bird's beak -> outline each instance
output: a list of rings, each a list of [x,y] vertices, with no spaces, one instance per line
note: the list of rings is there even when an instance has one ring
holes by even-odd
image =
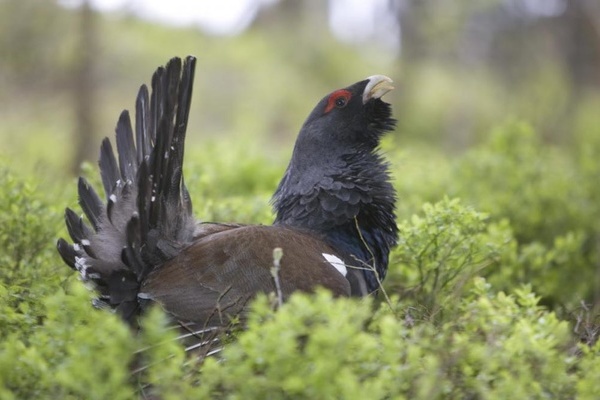
[[[394,89],[393,82],[389,77],[382,75],[374,75],[367,78],[368,82],[369,81],[363,92],[363,104],[367,103],[371,99],[375,98],[376,99],[380,98],[388,92]]]

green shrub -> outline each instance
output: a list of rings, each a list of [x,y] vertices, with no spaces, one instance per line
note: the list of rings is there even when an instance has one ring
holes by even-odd
[[[61,216],[47,202],[40,193],[36,182],[19,179],[0,162],[0,341],[11,332],[18,330],[27,336],[29,332],[42,322],[45,313],[43,303],[44,297],[56,291],[66,276],[66,269],[56,262],[54,246],[60,224]]]
[[[526,288],[517,290],[514,295],[494,294],[484,280],[478,278],[467,296],[449,306],[461,311],[462,317],[445,321],[437,328],[425,321],[409,324],[386,304],[372,317],[370,300],[334,299],[323,291],[314,296],[296,295],[275,314],[264,296],[255,302],[248,329],[224,350],[224,360],[208,359],[203,366],[200,390],[203,395],[220,398],[313,398],[374,399],[395,398],[418,399],[455,398],[569,398],[576,392],[576,376],[570,372],[577,361],[563,352],[570,340],[568,324],[537,305],[537,298]],[[406,304],[394,303],[393,310],[402,310]]]
[[[576,384],[577,396],[580,399],[592,400],[597,398],[600,391],[600,381],[597,376],[600,376],[600,364],[599,360],[600,356],[600,340],[593,347],[581,346],[582,354],[580,362],[578,364],[578,371],[579,379]]]
[[[450,200],[446,198],[437,204],[424,204],[422,215],[414,215],[410,220],[399,223],[400,240],[392,255],[392,267],[386,286],[392,293],[400,292],[402,297],[411,296],[417,304],[433,316],[450,298],[459,299],[464,286],[477,274],[487,274],[498,265],[501,253],[505,251],[504,247],[510,244],[512,238],[510,233],[495,226],[495,230],[487,230],[487,216],[461,204],[458,199]]]
[[[44,299],[45,313],[44,323],[24,340],[19,331],[9,335],[0,354],[0,397],[22,399],[26,398],[97,399],[131,399],[132,389],[126,385],[129,379],[128,362],[132,357],[134,348],[133,339],[127,327],[114,315],[91,308],[91,294],[77,283],[69,295],[60,290]]]
[[[568,152],[543,143],[537,134],[524,123],[512,123],[497,129],[491,134],[488,142],[469,152],[455,166],[455,185],[451,192],[478,209],[488,212],[492,221],[508,220],[519,247],[515,260],[509,265],[504,265],[500,273],[508,279],[500,284],[504,289],[520,283],[531,283],[536,291],[544,296],[546,303],[554,305],[560,304],[571,307],[583,300],[590,300],[598,290],[596,265],[600,262],[600,248],[594,244],[600,236],[600,226],[596,223],[600,217],[600,203],[594,199],[598,191],[598,176],[590,173],[590,163],[576,159]]]
[[[267,295],[254,301],[247,330],[227,336],[223,352],[206,360],[186,353],[163,312],[156,307],[141,320],[142,330],[134,333],[113,314],[91,307],[91,295],[60,260],[54,248],[56,237],[65,235],[61,214],[65,203],[75,207],[75,186],[71,181],[67,193],[58,195],[34,180],[16,175],[0,164],[0,399],[35,398],[297,398],[398,399],[596,398],[598,391],[599,322],[592,298],[596,288],[600,230],[596,156],[586,148],[597,149],[598,139],[582,133],[572,152],[545,145],[532,130],[519,123],[499,128],[486,143],[454,159],[427,148],[388,152],[398,170],[396,177],[400,198],[399,211],[400,245],[393,251],[384,294],[375,299],[334,299],[322,290],[314,295],[297,294],[275,312]],[[220,146],[189,151],[203,161],[189,166],[185,179],[194,197],[195,215],[204,220],[269,223],[272,217],[267,201],[285,164],[267,165],[266,160],[252,159],[239,165],[249,144],[240,141],[210,168],[201,167],[212,156],[223,153]],[[566,305],[569,312],[584,299],[582,315],[573,317],[557,306]],[[87,164],[86,176],[98,183],[95,169]]]
[[[597,214],[598,206],[594,209],[584,208],[586,196],[585,191],[588,185],[595,185],[594,181],[587,181],[574,162],[567,153],[549,145],[544,145],[539,136],[528,125],[521,123],[512,123],[495,129],[486,143],[468,152],[456,165],[455,173],[454,188],[450,194],[468,200],[479,209],[490,212],[494,218],[508,218],[520,243],[539,242],[551,245],[555,237],[577,229],[593,229],[589,216]]]

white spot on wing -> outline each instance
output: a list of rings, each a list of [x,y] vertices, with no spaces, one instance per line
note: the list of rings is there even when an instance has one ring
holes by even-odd
[[[137,297],[141,299],[148,300],[152,299],[151,295],[149,293],[141,292],[137,294]]]
[[[336,256],[330,254],[324,253],[322,253],[323,257],[345,277],[347,274],[347,269],[344,262],[339,258]]]

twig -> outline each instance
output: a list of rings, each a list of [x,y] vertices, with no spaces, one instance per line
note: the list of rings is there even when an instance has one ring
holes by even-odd
[[[270,270],[272,276],[275,284],[277,297],[278,307],[281,307],[283,303],[283,297],[280,283],[279,274],[281,267],[281,259],[283,255],[283,251],[281,247],[277,247],[273,249],[273,265]]]
[[[373,272],[378,284],[379,288],[383,294],[389,307],[393,310],[392,302],[384,288],[377,269],[375,256],[374,253],[364,238],[358,222],[356,215],[354,218],[355,225],[360,239],[363,244],[369,253],[371,257],[372,265],[362,261],[355,257],[354,258],[361,263],[366,266],[365,270],[369,270]]]

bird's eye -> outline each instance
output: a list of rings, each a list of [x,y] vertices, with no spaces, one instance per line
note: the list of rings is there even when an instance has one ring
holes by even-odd
[[[329,113],[333,108],[344,108],[348,103],[352,95],[348,90],[342,89],[334,92],[329,96],[327,104],[324,111],[325,113]]]

